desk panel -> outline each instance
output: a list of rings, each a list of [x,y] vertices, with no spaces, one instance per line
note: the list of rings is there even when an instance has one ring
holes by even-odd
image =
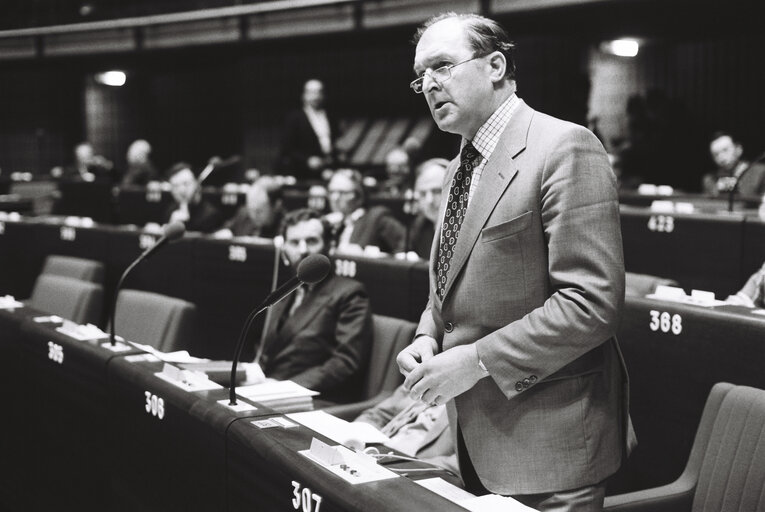
[[[165,213],[173,202],[172,198],[169,192],[156,191],[147,191],[146,187],[133,186],[121,188],[118,196],[117,215],[117,221],[122,224],[133,224],[139,226],[143,226],[149,222],[162,223]]]
[[[626,271],[648,274],[674,279],[686,290],[696,289],[713,291],[720,297],[724,298],[738,290],[743,283],[742,278],[741,258],[744,236],[743,216],[739,214],[723,215],[695,214],[657,214],[644,209],[621,207],[621,219]]]
[[[191,353],[196,356],[222,360],[231,360],[241,328],[249,313],[263,301],[270,291],[275,253],[272,243],[268,242],[258,244],[227,240],[200,239],[194,246],[193,271],[193,290],[192,301],[197,305],[199,313],[200,341]],[[243,354],[243,360],[252,360],[254,356],[254,344],[259,338],[265,318],[262,314],[255,322],[251,330],[250,342],[246,344]],[[282,269],[282,276],[286,276],[287,271]]]
[[[403,477],[364,484],[352,485],[303,457],[297,452],[310,448],[311,438],[316,437],[332,445],[337,444],[301,425],[291,428],[275,428],[261,429],[251,424],[251,418],[234,421],[228,431],[227,444],[227,489],[229,510],[294,510],[293,501],[294,481],[300,485],[301,499],[304,488],[310,489],[311,505],[316,501],[312,494],[320,495],[322,512],[339,511],[377,512],[411,510],[464,511],[464,509],[421,487],[407,478]]]
[[[109,416],[105,413],[108,400],[106,389],[106,368],[115,353],[100,346],[103,341],[79,341],[56,331],[54,324],[40,324],[27,319],[21,326],[23,338],[23,365],[35,375],[34,400],[28,405],[31,420],[27,426],[35,442],[30,452],[37,471],[32,474],[35,486],[45,490],[34,494],[38,510],[104,510],[108,502],[108,487],[107,470],[111,462],[106,455],[113,444],[108,435]]]
[[[748,216],[745,221],[744,230],[744,243],[742,253],[742,280],[740,284],[739,289],[743,286],[749,276],[759,269],[765,262],[765,222],[758,217],[754,216]]]
[[[765,374],[762,370],[765,359],[765,316],[753,314],[744,308],[725,306],[713,309],[648,299],[628,297],[618,336],[630,377],[631,399],[631,413],[639,444],[619,478],[622,486],[628,480],[635,490],[668,483],[678,477],[685,466],[706,399],[713,385],[722,381],[765,389]]]

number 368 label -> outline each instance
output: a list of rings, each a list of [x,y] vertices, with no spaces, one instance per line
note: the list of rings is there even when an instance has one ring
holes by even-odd
[[[678,314],[671,314],[667,312],[662,312],[655,310],[650,310],[650,319],[649,328],[653,331],[660,331],[666,333],[670,332],[675,335],[681,334],[683,329],[682,322],[682,317]]]

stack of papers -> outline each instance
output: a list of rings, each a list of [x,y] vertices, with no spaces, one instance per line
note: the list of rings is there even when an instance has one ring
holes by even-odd
[[[268,380],[263,383],[247,386],[237,388],[237,395],[251,400],[264,406],[284,413],[289,412],[308,411],[313,409],[313,401],[312,397],[319,394],[319,393],[303,387],[289,380],[283,381]]]
[[[16,301],[14,297],[10,295],[6,295],[0,298],[0,309],[14,309],[18,308],[23,307],[23,303]]]

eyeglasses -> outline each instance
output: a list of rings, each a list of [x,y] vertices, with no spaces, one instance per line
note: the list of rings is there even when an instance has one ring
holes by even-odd
[[[425,76],[430,76],[430,78],[440,85],[450,79],[452,75],[452,69],[460,65],[485,56],[484,54],[480,56],[476,56],[461,62],[455,64],[445,65],[428,72],[427,70],[419,77],[410,83],[410,88],[417,94],[421,94],[423,91],[423,85]]]

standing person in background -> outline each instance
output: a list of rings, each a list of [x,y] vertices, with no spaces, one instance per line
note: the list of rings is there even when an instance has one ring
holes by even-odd
[[[181,162],[174,165],[168,173],[168,180],[171,186],[171,193],[175,202],[166,210],[163,222],[168,223],[179,221],[184,223],[187,231],[194,231],[206,233],[211,233],[220,227],[223,219],[217,208],[203,198],[196,177],[189,164]]]
[[[316,79],[305,81],[302,97],[302,108],[289,113],[285,122],[281,148],[276,168],[280,171],[293,175],[300,180],[319,180],[323,170],[335,166],[337,159],[335,143],[338,136],[338,126],[335,120],[325,107],[324,84]]]
[[[145,185],[150,181],[156,181],[158,178],[158,173],[150,158],[152,149],[150,144],[146,140],[138,139],[131,143],[126,153],[127,169],[120,183],[121,186],[134,185]]]
[[[411,397],[432,404],[446,403],[455,437],[461,475],[469,491],[509,495],[538,510],[601,511],[607,478],[619,469],[633,437],[629,428],[626,371],[614,336],[624,301],[624,270],[616,183],[604,149],[591,132],[582,127],[537,112],[517,97],[512,43],[502,26],[480,15],[447,13],[427,21],[416,34],[413,90],[423,95],[439,129],[463,136],[461,155],[449,166],[430,267],[430,297],[412,344],[400,353],[397,360]]]
[[[756,162],[751,164],[743,158],[743,146],[730,133],[719,131],[712,135],[709,146],[711,156],[717,168],[714,173],[706,174],[703,178],[703,189],[707,194],[717,195],[731,191],[740,177],[737,187],[738,194],[745,196],[762,196],[765,192],[765,164]]]
[[[441,202],[442,188],[449,162],[442,158],[434,158],[424,162],[418,167],[414,193],[417,204],[417,214],[410,224],[408,250],[413,251],[422,259],[429,259],[435,233],[435,227],[438,223],[439,206]]]

